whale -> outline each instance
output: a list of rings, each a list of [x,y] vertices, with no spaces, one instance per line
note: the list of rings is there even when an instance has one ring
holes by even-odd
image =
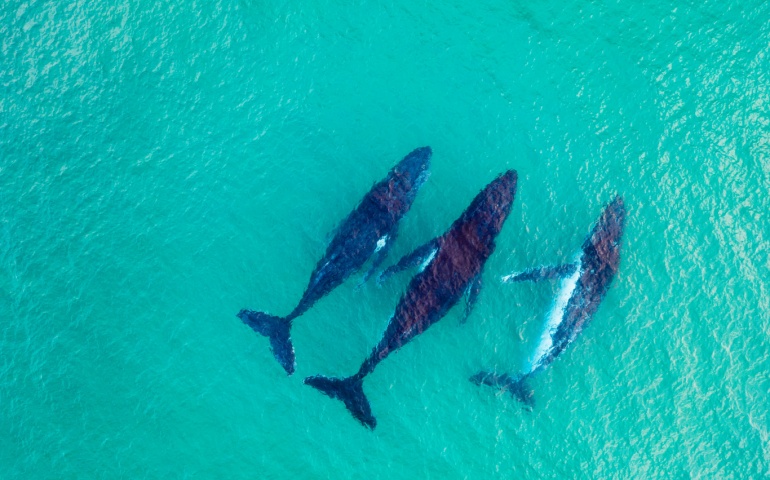
[[[560,284],[553,306],[545,318],[543,331],[533,351],[518,374],[498,373],[487,371],[481,371],[470,377],[470,381],[478,385],[487,385],[504,389],[531,410],[534,406],[534,393],[528,382],[532,376],[548,367],[571,344],[590,322],[606,294],[619,268],[621,240],[625,226],[626,212],[622,197],[616,196],[605,208],[582,245],[573,262],[554,266],[535,268],[504,276],[501,280],[505,283],[559,279]]]
[[[357,272],[372,258],[371,266],[362,279],[360,286],[376,271],[385,259],[397,236],[399,222],[410,209],[421,187],[428,177],[432,150],[428,146],[414,149],[389,171],[386,177],[374,185],[357,206],[338,226],[324,254],[312,272],[307,286],[299,302],[289,314],[283,317],[272,315],[264,312],[242,309],[237,315],[244,323],[261,335],[268,337],[273,355],[288,375],[293,374],[296,366],[295,354],[290,335],[290,331],[293,321],[307,311],[319,300],[344,282],[348,277]]]
[[[470,205],[442,236],[433,239],[404,257],[385,272],[388,276],[413,266],[420,266],[421,270],[411,280],[405,292],[400,299],[380,341],[361,365],[357,373],[347,378],[331,378],[319,375],[305,378],[304,382],[330,397],[342,401],[353,417],[366,427],[374,429],[377,423],[368,400],[363,391],[363,380],[375,367],[392,353],[398,350],[442,318],[465,296],[470,307],[464,312],[466,317],[478,297],[483,267],[495,248],[495,240],[511,210],[516,191],[517,175],[514,170],[509,170],[492,181],[474,198]]]

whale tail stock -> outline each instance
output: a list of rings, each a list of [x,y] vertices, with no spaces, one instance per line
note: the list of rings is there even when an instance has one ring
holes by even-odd
[[[290,335],[291,321],[284,318],[271,315],[262,312],[258,312],[244,309],[240,311],[237,315],[243,322],[249,326],[256,332],[269,338],[273,355],[289,375],[294,374],[295,364],[295,356],[293,346],[291,342]]]
[[[506,390],[515,398],[524,404],[530,411],[534,406],[534,392],[526,381],[530,374],[513,377],[507,374],[498,375],[491,372],[481,371],[469,378],[469,380],[477,385],[487,385],[500,388]]]
[[[337,378],[330,378],[318,375],[304,379],[304,383],[313,387],[330,397],[338,399],[342,401],[353,416],[365,426],[373,430],[376,426],[376,419],[372,414],[368,400],[365,395],[362,388],[363,377],[355,376],[341,379]]]

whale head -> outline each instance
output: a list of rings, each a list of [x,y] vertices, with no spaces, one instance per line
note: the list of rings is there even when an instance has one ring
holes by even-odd
[[[430,165],[430,161],[432,154],[432,149],[427,146],[415,149],[397,164],[393,169],[393,176],[403,191],[411,191],[416,195],[417,191],[427,179]]]
[[[600,218],[594,227],[590,235],[586,240],[585,249],[589,248],[595,252],[599,265],[610,268],[608,272],[613,275],[618,270],[620,258],[620,243],[625,224],[626,212],[622,197],[616,196],[607,206],[602,213]]]
[[[477,195],[459,221],[468,222],[475,230],[474,236],[476,236],[480,245],[492,246],[495,238],[500,231],[512,207],[517,187],[517,172],[513,170],[508,170],[490,183]]]
[[[415,199],[420,188],[428,178],[432,149],[426,146],[414,150],[401,160],[390,172],[388,176],[377,188],[376,201],[382,205],[397,218],[406,213]]]

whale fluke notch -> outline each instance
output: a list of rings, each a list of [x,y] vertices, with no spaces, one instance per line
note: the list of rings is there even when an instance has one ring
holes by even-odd
[[[481,371],[469,378],[469,380],[476,385],[487,385],[500,388],[507,391],[515,398],[524,404],[530,411],[534,406],[534,392],[526,381],[529,375],[522,375],[513,377],[506,373],[499,375],[492,372],[485,371]]]
[[[269,338],[272,352],[274,356],[284,369],[288,375],[293,375],[295,367],[295,355],[293,346],[291,342],[290,335],[291,322],[281,317],[270,315],[266,313],[243,309],[237,315],[241,320],[256,332]]]
[[[313,387],[330,397],[343,401],[346,407],[356,419],[360,421],[363,425],[373,430],[376,426],[376,420],[371,411],[370,405],[363,391],[362,387],[363,377],[355,376],[342,379],[336,378],[330,378],[319,375],[305,378],[304,383]]]

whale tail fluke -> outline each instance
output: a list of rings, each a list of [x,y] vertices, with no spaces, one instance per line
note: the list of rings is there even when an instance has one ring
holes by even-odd
[[[258,312],[244,309],[240,311],[237,315],[243,322],[249,326],[256,332],[269,338],[273,355],[289,375],[294,374],[295,364],[295,356],[293,346],[291,342],[290,335],[291,322],[281,317],[273,316],[262,312]]]
[[[481,371],[468,379],[477,385],[487,385],[500,388],[509,392],[515,398],[520,401],[530,410],[534,407],[534,392],[526,381],[529,375],[522,375],[515,377],[505,374],[498,375],[492,372]]]
[[[342,401],[353,416],[365,426],[371,429],[376,428],[376,419],[372,414],[368,400],[365,395],[362,388],[363,378],[355,376],[342,379],[336,378],[331,378],[320,376],[307,377],[304,381],[304,383],[313,387],[330,397],[338,399]]]

